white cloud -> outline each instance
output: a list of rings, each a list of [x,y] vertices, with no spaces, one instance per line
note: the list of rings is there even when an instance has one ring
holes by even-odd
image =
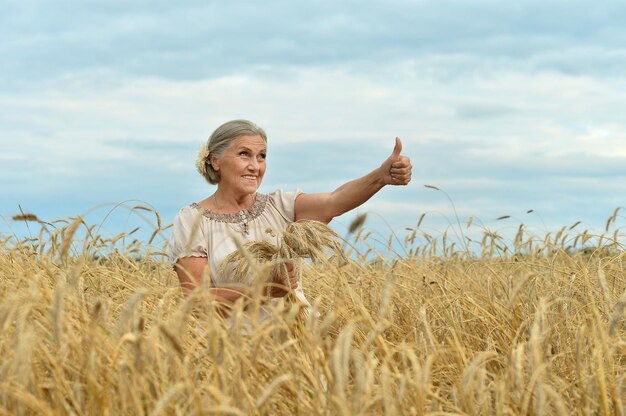
[[[592,5],[585,1],[555,2],[525,1],[514,5],[489,1],[467,2],[463,1],[323,2],[289,2],[277,0],[265,2],[262,7],[253,2],[234,1],[225,3],[189,1],[173,3],[155,2],[91,2],[75,1],[47,2],[27,0],[21,2],[5,2],[6,9],[0,18],[0,34],[5,41],[0,47],[3,56],[10,57],[0,69],[0,73],[27,88],[28,81],[51,79],[74,72],[104,70],[136,77],[153,76],[174,79],[199,79],[248,72],[264,66],[274,66],[303,68],[334,65],[374,65],[381,62],[397,62],[407,58],[431,56],[442,63],[437,69],[438,74],[468,74],[513,64],[523,70],[555,70],[567,73],[620,75],[624,60],[624,31],[621,24],[626,16],[626,8],[620,1],[607,1]],[[479,58],[468,65],[462,62],[472,57]]]
[[[211,191],[194,172],[193,161],[198,145],[223,121],[243,117],[259,122],[270,134],[270,167],[265,185],[325,191],[378,165],[391,151],[395,135],[403,138],[405,153],[413,158],[415,188],[382,192],[368,205],[404,224],[424,208],[438,206],[442,196],[416,190],[428,182],[450,192],[460,214],[493,217],[538,206],[556,224],[566,213],[604,216],[618,204],[626,174],[626,129],[621,109],[626,107],[626,79],[621,72],[626,63],[625,8],[620,1],[591,5],[587,2],[525,2],[514,5],[489,1],[469,3],[459,1],[391,2],[380,8],[377,3],[314,3],[268,2],[263,8],[252,2],[210,3],[201,2],[140,4],[24,1],[7,3],[8,11],[0,17],[1,52],[4,58],[0,75],[9,81],[0,87],[0,179],[4,205],[28,196],[60,191],[70,201],[95,204],[111,198],[126,198],[141,192],[171,214],[174,208]],[[584,202],[584,195],[593,195],[596,213]]]

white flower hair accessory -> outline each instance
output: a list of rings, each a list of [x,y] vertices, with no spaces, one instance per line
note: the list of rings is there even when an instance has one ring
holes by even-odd
[[[206,145],[202,145],[199,150],[198,155],[196,161],[196,167],[198,171],[202,176],[207,177],[209,173],[208,171],[208,167],[210,151]]]

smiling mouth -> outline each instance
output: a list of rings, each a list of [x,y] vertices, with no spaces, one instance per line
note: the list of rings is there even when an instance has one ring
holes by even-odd
[[[255,180],[256,182],[257,177],[255,176],[244,175],[243,178],[247,180]]]

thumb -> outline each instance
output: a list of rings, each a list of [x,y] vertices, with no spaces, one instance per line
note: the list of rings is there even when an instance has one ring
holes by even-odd
[[[402,143],[399,137],[396,137],[395,145],[391,156],[393,157],[391,158],[397,159],[399,158],[402,150]]]

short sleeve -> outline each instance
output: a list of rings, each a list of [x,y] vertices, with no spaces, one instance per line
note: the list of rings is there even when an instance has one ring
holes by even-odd
[[[180,210],[173,222],[173,230],[171,235],[169,244],[170,250],[170,260],[173,264],[181,258],[188,257],[208,257],[208,240],[205,234],[203,223],[204,223],[202,213],[190,206],[186,206]]]
[[[273,204],[277,211],[289,222],[293,222],[295,219],[295,200],[299,195],[303,194],[302,190],[298,189],[294,192],[285,192],[281,189],[280,189],[270,194],[269,195],[270,199],[270,203]]]

